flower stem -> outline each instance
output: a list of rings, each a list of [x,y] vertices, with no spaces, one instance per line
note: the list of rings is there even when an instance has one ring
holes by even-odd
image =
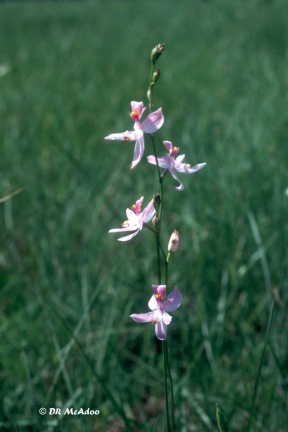
[[[168,347],[168,342],[167,339],[164,343],[165,351],[166,363],[168,374],[170,385],[171,398],[170,401],[171,419],[171,432],[173,432],[174,426],[174,404],[173,389],[173,385],[171,372],[169,364]]]
[[[149,107],[150,113],[151,115],[153,103],[152,88],[152,82],[154,69],[154,65],[152,61],[150,76],[149,86],[150,96]]]
[[[167,288],[168,282],[168,266],[169,264],[165,258],[165,283]],[[164,253],[163,249],[162,252]]]
[[[174,402],[173,389],[173,385],[172,376],[169,363],[168,346],[168,342],[166,339],[165,344],[165,352],[167,368],[169,378],[170,386],[171,397],[170,400],[171,420],[171,432],[173,432],[174,426]],[[166,288],[168,285],[168,269],[169,263],[165,258],[165,280]]]
[[[171,432],[173,429],[173,424],[174,420],[173,415],[173,391],[172,380],[168,357],[167,341],[163,339],[162,344],[163,359],[164,369],[164,383],[165,397],[166,419],[166,428],[167,432]],[[163,176],[161,176],[157,155],[154,137],[154,135],[150,134],[151,139],[153,148],[153,152],[155,157],[157,167],[159,184],[160,190],[160,203],[159,222],[159,226],[156,233],[155,232],[157,251],[157,257],[158,279],[158,285],[161,285],[161,268],[160,249],[162,253],[164,258],[166,271],[165,274],[166,285],[167,287],[168,267],[168,263],[166,262],[166,258],[165,253],[162,247],[160,239],[160,234],[162,217],[163,205]],[[150,76],[149,88],[150,96],[149,106],[150,114],[152,111],[153,101],[152,86],[152,82],[154,69],[154,65],[152,61]],[[170,425],[169,406],[169,402],[167,380],[167,371],[169,377],[171,392],[171,414],[172,430]]]
[[[156,235],[156,239],[157,253],[157,259],[158,277],[158,285],[161,285],[161,269],[160,252],[160,232],[158,231]]]
[[[143,226],[147,227],[149,229],[156,235],[157,233],[157,231],[147,223],[145,222],[143,222]]]
[[[158,162],[157,154],[156,149],[155,143],[154,136],[153,134],[150,134],[151,139],[153,148],[153,150],[156,162],[158,173],[160,189],[160,194],[161,192],[161,187],[163,179],[161,176],[160,169]]]
[[[168,393],[167,384],[167,365],[166,346],[166,342],[168,341],[163,340],[162,343],[163,358],[164,364],[164,379],[165,397],[166,417],[166,428],[167,432],[170,432],[170,428],[169,409]]]

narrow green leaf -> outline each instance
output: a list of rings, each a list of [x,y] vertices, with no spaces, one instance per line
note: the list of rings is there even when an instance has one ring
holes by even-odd
[[[220,432],[229,432],[228,422],[224,411],[217,403],[216,405],[216,415],[219,431]]]

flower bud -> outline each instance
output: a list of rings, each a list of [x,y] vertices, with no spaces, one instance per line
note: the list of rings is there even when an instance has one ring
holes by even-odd
[[[158,231],[160,223],[160,220],[158,216],[156,215],[158,214],[155,214],[152,219],[152,223],[156,230]]]
[[[153,64],[155,64],[160,56],[164,50],[164,44],[159,44],[152,50],[151,55],[151,59]]]
[[[155,194],[154,193],[153,200],[153,205],[156,211],[156,213],[158,213],[161,202],[161,197],[159,193]]]
[[[157,82],[160,76],[160,71],[158,67],[154,73],[153,72],[152,81],[153,85]]]
[[[178,248],[180,244],[180,238],[179,233],[175,230],[174,230],[170,238],[168,246],[168,252],[170,253],[174,253]]]
[[[151,96],[150,87],[148,87],[147,94],[148,101],[151,102]],[[152,89],[152,101],[154,97],[154,92]]]

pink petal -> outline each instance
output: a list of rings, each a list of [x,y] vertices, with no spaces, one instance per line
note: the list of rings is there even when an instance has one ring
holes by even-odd
[[[183,184],[173,170],[170,169],[170,172],[174,179],[178,181],[180,185],[180,186],[177,187],[173,186],[174,189],[180,191],[182,191],[184,189],[184,185]]]
[[[153,198],[145,208],[143,211],[143,221],[146,223],[150,221],[154,215],[155,213],[155,209],[153,205]]]
[[[170,312],[176,309],[180,306],[182,300],[182,296],[180,292],[176,286],[175,289],[168,295],[167,299],[163,304],[164,310],[168,312]]]
[[[165,296],[166,289],[166,285],[152,285],[152,290],[153,288],[154,295],[157,294],[161,294],[163,298],[164,294]]]
[[[166,312],[164,312],[163,315],[162,319],[163,319],[164,324],[169,325],[171,323],[172,317]]]
[[[169,165],[167,161],[167,156],[162,157],[156,158],[158,159],[158,163],[159,167],[166,169]],[[151,155],[147,157],[148,162],[154,165],[156,165],[156,161],[155,156]]]
[[[140,161],[143,155],[145,146],[144,142],[144,138],[142,130],[141,132],[140,130],[141,134],[140,138],[136,140],[136,142],[134,152],[133,160],[131,165],[131,169],[133,169]],[[139,133],[139,131],[136,132]]]
[[[174,149],[173,143],[168,141],[163,141],[163,143],[169,152]]]
[[[160,129],[164,122],[164,117],[162,113],[162,109],[160,107],[158,110],[152,113],[144,120],[142,124],[142,128],[145,133],[153,133]]]
[[[118,241],[128,241],[130,240],[138,234],[139,230],[139,228],[137,231],[130,235],[123,237],[119,238]]]
[[[143,195],[139,200],[136,201],[135,206],[136,204],[136,208],[137,210],[140,206],[140,209],[142,205],[144,200],[144,199]],[[137,211],[135,211],[136,213],[137,215]]]
[[[162,321],[164,320],[160,320],[155,326],[155,332],[158,339],[162,340],[166,340],[167,338],[167,325]]]
[[[133,314],[129,316],[136,322],[141,323],[150,322],[154,315],[154,312],[149,312],[145,314]]]
[[[139,135],[139,131],[128,131],[121,133],[111,134],[104,138],[107,140],[118,140],[131,141],[135,141]]]
[[[157,306],[157,301],[154,295],[153,294],[148,303],[148,305],[149,309],[154,311],[157,310],[158,304]]]
[[[109,233],[122,232],[126,232],[133,231],[139,228],[138,225],[136,226],[130,226],[121,228],[117,228],[109,230]]]
[[[157,302],[155,295],[160,293],[162,295],[162,299],[164,297],[166,289],[166,286],[164,285],[152,285],[152,288],[154,293],[149,302],[148,305],[151,310],[155,310],[159,309],[159,302]]]
[[[139,227],[139,223],[137,215],[130,209],[126,209],[126,215],[129,222],[129,226],[135,226]]]
[[[138,217],[139,230],[142,231],[144,220],[144,213],[142,212],[136,216]]]
[[[182,162],[184,160],[185,156],[185,154],[181,155],[180,155],[176,158],[174,164],[175,162],[175,165]]]
[[[177,167],[179,166],[175,166],[175,167],[177,171],[182,173],[191,174],[196,172],[203,168],[206,164],[207,163],[201,163],[189,168],[185,165],[187,164],[180,164],[183,166]]]

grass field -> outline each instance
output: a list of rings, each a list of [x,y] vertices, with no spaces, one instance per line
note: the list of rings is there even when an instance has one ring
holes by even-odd
[[[130,171],[134,144],[103,141],[106,135],[131,128],[130,100],[146,102],[151,50],[157,43],[165,43],[165,50],[159,62],[161,76],[155,91],[155,109],[162,106],[165,119],[164,126],[155,135],[159,153],[163,152],[162,140],[170,140],[185,154],[187,163],[208,163],[202,171],[192,176],[182,176],[184,192],[174,192],[172,176],[165,178],[165,211],[162,230],[165,245],[174,229],[180,232],[181,246],[173,258],[169,273],[171,287],[178,286],[184,297],[169,329],[169,346],[174,385],[177,432],[216,431],[215,402],[225,409],[232,432],[247,431],[256,379],[264,343],[270,307],[275,295],[277,300],[255,405],[255,419],[250,432],[288,432],[288,248],[288,197],[285,191],[288,186],[287,150],[288,132],[288,4],[285,0],[263,1],[193,0],[171,1],[110,1],[86,2],[4,2],[0,4],[1,49],[0,54],[0,199],[22,187],[22,192],[0,204],[0,283],[1,296],[0,319],[0,431],[116,432],[127,430],[123,418],[127,416],[141,423],[132,430],[165,431],[161,343],[155,337],[152,325],[137,325],[129,318],[130,313],[145,312],[153,283],[157,283],[156,255],[153,234],[145,229],[130,242],[121,243],[107,230],[118,227],[125,217],[125,210],[144,194],[146,204],[158,190],[156,170],[144,160]],[[39,415],[40,407],[99,409],[100,415],[61,416]],[[145,157],[153,152],[147,139]]]

